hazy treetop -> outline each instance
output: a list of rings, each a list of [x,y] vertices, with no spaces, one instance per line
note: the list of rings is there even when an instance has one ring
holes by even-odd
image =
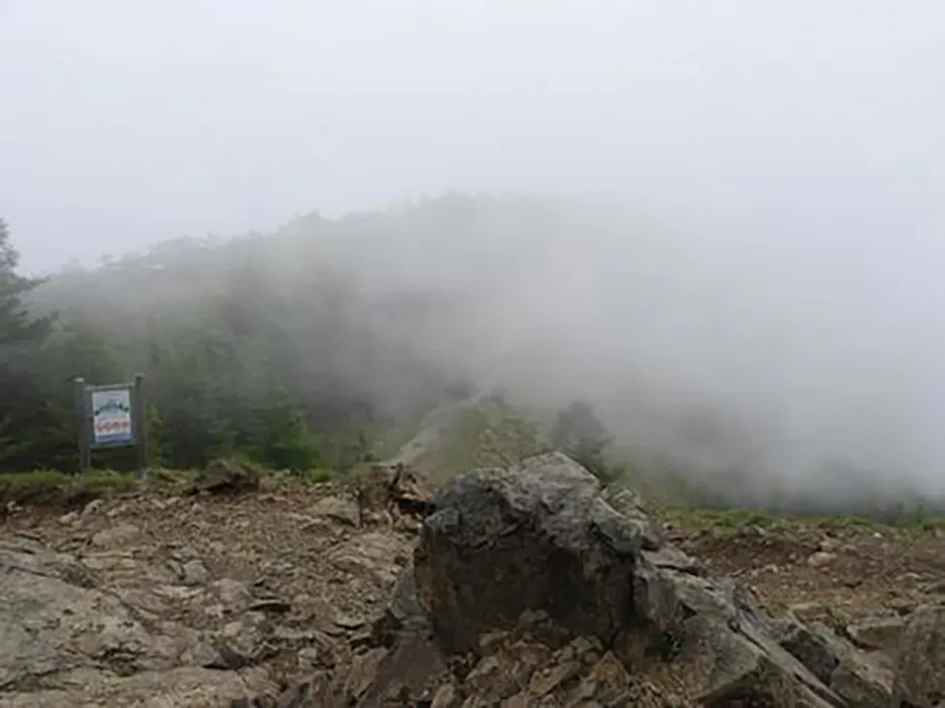
[[[298,213],[318,209],[329,214],[451,188],[615,193],[702,238],[737,243],[753,239],[840,250],[867,239],[871,258],[885,262],[909,245],[932,243],[945,221],[944,46],[941,41],[945,6],[935,0],[887,2],[797,0],[788,3],[547,0],[426,0],[319,2],[300,0],[168,0],[146,3],[123,0],[0,0],[0,156],[0,213],[8,219],[27,266],[44,270],[74,257],[93,262],[103,252],[119,253],[171,236],[268,229]]]

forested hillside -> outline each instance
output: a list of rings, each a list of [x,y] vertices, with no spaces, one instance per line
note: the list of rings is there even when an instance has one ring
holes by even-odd
[[[2,375],[0,467],[6,470],[75,467],[75,431],[72,379],[78,375],[93,383],[121,382],[142,371],[147,376],[152,461],[172,467],[195,467],[218,455],[241,453],[271,467],[348,467],[369,456],[375,437],[397,420],[412,419],[443,400],[468,394],[470,387],[462,363],[477,362],[475,353],[495,347],[467,338],[488,317],[497,339],[503,333],[501,299],[514,294],[515,277],[534,262],[535,246],[563,228],[551,202],[539,198],[453,196],[330,221],[314,214],[296,220],[272,234],[250,234],[231,239],[181,238],[154,245],[147,253],[104,259],[94,269],[73,265],[43,281],[26,279],[18,269],[15,232],[5,226],[2,236]],[[103,464],[126,465],[128,450],[104,453]]]
[[[906,445],[897,437],[912,432],[904,417],[897,427],[882,428],[891,405],[849,408],[884,391],[874,380],[834,370],[828,355],[812,363],[808,352],[836,355],[843,347],[820,330],[824,308],[797,313],[795,292],[771,275],[766,289],[757,285],[753,249],[721,251],[664,233],[638,217],[608,205],[531,196],[450,195],[337,218],[302,216],[268,234],[172,239],[141,253],[102,259],[97,267],[68,266],[42,281],[29,279],[18,266],[15,223],[0,234],[0,471],[77,468],[73,378],[99,384],[127,381],[138,371],[147,377],[151,463],[174,468],[198,468],[214,457],[240,455],[271,468],[346,470],[391,451],[413,434],[421,417],[440,404],[499,388],[512,406],[525,406],[547,424],[543,434],[590,467],[611,476],[631,468],[640,485],[706,503],[859,508],[943,497],[921,466],[888,466],[895,450],[905,459],[935,453],[935,448]],[[95,452],[96,465],[123,469],[134,464],[133,449]],[[827,398],[825,383],[842,382],[859,396]],[[456,440],[449,455],[466,460],[470,440]],[[803,314],[806,329],[791,330]]]

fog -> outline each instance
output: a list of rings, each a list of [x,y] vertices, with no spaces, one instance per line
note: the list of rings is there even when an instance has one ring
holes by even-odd
[[[468,371],[482,386],[501,385],[522,401],[555,403],[579,394],[591,397],[629,446],[671,450],[704,467],[747,466],[758,479],[776,478],[799,489],[846,494],[916,485],[930,494],[945,492],[943,437],[945,246],[938,243],[945,217],[945,8],[935,2],[666,3],[621,1],[402,2],[201,1],[149,3],[0,0],[0,207],[30,270],[48,272],[75,258],[87,264],[173,236],[267,231],[313,208],[330,217],[451,190],[538,193],[558,196],[517,216],[457,209],[424,225],[442,240],[419,239],[396,217],[345,268],[379,299],[405,292],[463,295],[464,314],[423,333],[424,356]],[[712,436],[686,422],[694,412],[711,411]],[[857,475],[827,478],[826,463],[853,467]]]

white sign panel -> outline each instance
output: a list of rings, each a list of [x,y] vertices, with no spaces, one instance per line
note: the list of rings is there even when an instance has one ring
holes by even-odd
[[[107,391],[93,391],[91,395],[91,401],[93,424],[93,443],[97,445],[133,442],[131,395],[127,388]]]

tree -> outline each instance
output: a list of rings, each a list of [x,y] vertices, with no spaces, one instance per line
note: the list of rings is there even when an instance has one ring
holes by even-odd
[[[35,318],[30,315],[23,301],[24,296],[40,284],[42,280],[23,276],[16,271],[19,265],[19,254],[12,243],[8,227],[4,220],[0,218],[0,351],[7,353],[8,348],[26,344],[32,345],[43,341],[50,331],[51,318]]]
[[[0,219],[0,468],[24,464],[23,454],[27,447],[27,434],[43,423],[46,408],[42,380],[36,369],[37,357],[51,329],[52,318],[33,318],[28,311],[23,298],[42,281],[23,276],[16,271],[19,265],[19,254],[13,245],[6,222]]]
[[[42,394],[41,409],[45,422],[37,425],[32,434],[25,436],[24,466],[73,470],[77,465],[74,384],[75,378],[81,377],[91,384],[109,384],[128,380],[129,376],[114,356],[107,340],[93,325],[80,319],[57,323],[46,341],[42,354],[34,364],[35,375],[40,378],[39,390]],[[95,453],[102,463],[116,468],[133,463],[134,458],[126,449],[119,448]]]
[[[551,432],[551,441],[556,448],[569,456],[604,481],[610,481],[617,473],[609,467],[605,458],[605,450],[613,441],[612,434],[594,412],[592,406],[587,401],[574,401],[558,413],[556,422]]]

